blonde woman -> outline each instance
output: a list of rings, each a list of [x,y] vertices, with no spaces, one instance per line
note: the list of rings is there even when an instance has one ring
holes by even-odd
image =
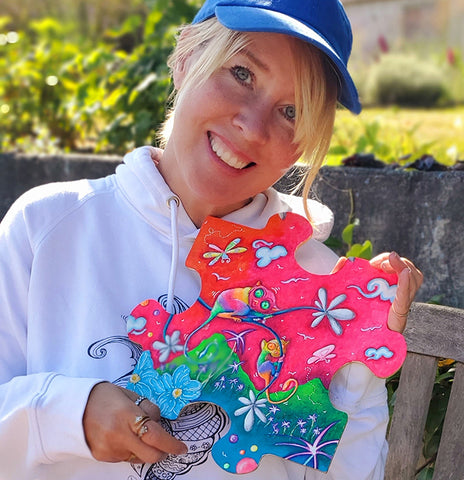
[[[25,194],[14,205],[0,226],[0,478],[23,479],[124,480],[165,478],[187,480],[236,478],[217,466],[207,453],[190,466],[176,460],[188,447],[162,428],[158,406],[124,388],[133,368],[137,350],[127,339],[125,320],[133,307],[144,298],[165,299],[168,312],[180,311],[197,300],[201,281],[183,264],[204,219],[209,215],[261,229],[272,214],[292,210],[288,199],[270,188],[300,157],[307,163],[306,194],[329,146],[337,101],[355,113],[361,111],[357,93],[346,67],[352,43],[350,26],[339,0],[207,0],[191,25],[183,27],[170,62],[175,90],[174,106],[164,127],[162,149],[143,147],[129,153],[113,175],[102,179],[41,186]],[[388,416],[384,382],[359,365],[348,365],[338,372],[329,388],[333,406],[348,413],[348,424],[327,474],[272,456],[263,458],[257,470],[242,476],[246,479],[334,479],[381,480],[387,449],[385,434]],[[399,275],[399,286],[388,320],[391,329],[402,331],[413,298],[422,281],[421,273],[407,260],[386,252],[372,261],[374,266]],[[299,251],[299,262],[310,272],[326,274],[336,268],[337,258],[321,241],[331,228],[330,211],[312,201],[304,206],[316,233]],[[169,472],[156,465],[170,453],[173,467]]]

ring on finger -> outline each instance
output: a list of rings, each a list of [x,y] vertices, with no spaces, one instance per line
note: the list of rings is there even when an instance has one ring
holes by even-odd
[[[135,405],[140,406],[141,403],[145,400],[147,400],[147,398],[143,396],[139,396],[135,401]]]
[[[403,317],[407,317],[411,310],[410,308],[406,313],[400,313],[396,311],[393,305],[392,304],[391,308],[394,313],[398,316]]]
[[[127,459],[125,461],[129,463],[135,463],[135,460],[137,460],[137,456],[135,454],[131,453]]]
[[[148,430],[146,423],[152,419],[149,416],[145,415],[141,416],[136,416],[134,423],[135,431],[135,432],[140,439]]]

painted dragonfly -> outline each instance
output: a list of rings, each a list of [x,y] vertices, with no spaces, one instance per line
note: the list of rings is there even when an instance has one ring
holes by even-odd
[[[213,258],[208,264],[210,266],[221,260],[221,264],[225,262],[229,263],[231,259],[230,260],[229,254],[242,253],[248,250],[244,247],[235,247],[240,243],[241,239],[240,238],[236,238],[227,245],[225,249],[221,249],[221,248],[214,244],[208,244],[208,247],[215,251],[209,251],[203,254],[203,258]]]

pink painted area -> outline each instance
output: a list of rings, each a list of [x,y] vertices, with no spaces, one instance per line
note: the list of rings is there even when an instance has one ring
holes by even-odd
[[[399,369],[406,355],[406,346],[403,336],[386,328],[387,318],[397,278],[371,267],[368,261],[360,259],[349,260],[338,272],[328,275],[314,275],[304,270],[296,263],[294,255],[298,246],[311,236],[311,226],[303,217],[289,212],[284,218],[274,215],[264,229],[257,230],[210,217],[203,225],[187,260],[187,266],[198,271],[202,280],[200,298],[191,308],[170,318],[158,302],[149,300],[138,305],[131,314],[137,326],[139,317],[146,320],[143,328],[136,327],[128,333],[130,338],[151,352],[155,368],[184,353],[180,347],[171,352],[168,358],[160,363],[160,350],[153,347],[153,342],[166,343],[180,332],[178,345],[183,346],[188,338],[187,350],[191,350],[203,340],[216,333],[222,333],[236,348],[236,352],[243,362],[242,367],[259,390],[264,387],[264,379],[256,373],[263,340],[270,341],[278,337],[288,342],[278,380],[271,387],[271,391],[282,390],[285,380],[293,377],[300,385],[318,376],[327,388],[335,372],[345,364],[353,361],[365,363],[378,377],[387,377]],[[238,334],[247,330],[243,345],[232,341],[233,333]],[[321,312],[329,309],[329,317]],[[312,323],[319,318],[319,325]],[[335,322],[329,322],[330,314]]]
[[[237,463],[236,469],[236,473],[239,474],[243,474],[251,472],[255,470],[258,466],[257,462],[252,458],[247,457],[242,459]]]

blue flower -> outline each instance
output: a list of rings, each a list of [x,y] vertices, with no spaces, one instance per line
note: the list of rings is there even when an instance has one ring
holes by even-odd
[[[199,381],[190,379],[190,369],[185,365],[181,365],[174,370],[173,374],[165,373],[161,375],[154,369],[150,351],[143,351],[126,387],[127,389],[135,392],[145,397],[160,408],[161,416],[171,419],[175,419],[185,405],[198,398],[201,394],[202,385]]]
[[[199,381],[190,379],[190,369],[185,365],[181,365],[174,370],[173,374],[165,373],[157,378],[153,382],[153,392],[156,397],[156,403],[160,409],[161,416],[170,419],[176,419],[183,407],[200,396],[202,385]]]
[[[143,351],[126,387],[126,388],[139,394],[147,398],[151,401],[153,401],[153,396],[154,382],[159,378],[159,373],[153,368],[153,364],[150,352],[148,351]]]

